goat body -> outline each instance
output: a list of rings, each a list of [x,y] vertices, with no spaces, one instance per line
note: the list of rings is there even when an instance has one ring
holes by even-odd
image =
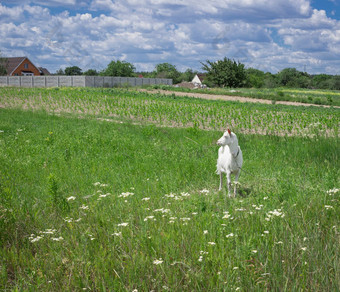
[[[223,135],[217,142],[218,145],[221,146],[218,151],[217,169],[216,173],[220,175],[220,181],[219,190],[222,190],[223,182],[223,174],[225,173],[227,178],[228,194],[230,198],[231,182],[231,174],[235,175],[234,197],[236,196],[237,190],[237,184],[238,180],[241,170],[243,162],[243,158],[241,149],[238,144],[238,140],[236,135],[228,129]]]

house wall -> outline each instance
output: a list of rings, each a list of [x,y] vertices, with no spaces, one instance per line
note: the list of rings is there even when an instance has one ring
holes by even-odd
[[[18,74],[17,76],[23,76],[22,71],[29,71],[33,72],[34,76],[40,76],[40,73],[38,69],[27,59],[25,59],[13,72],[10,76],[16,76],[16,74]],[[25,68],[25,64],[28,64],[28,68]]]

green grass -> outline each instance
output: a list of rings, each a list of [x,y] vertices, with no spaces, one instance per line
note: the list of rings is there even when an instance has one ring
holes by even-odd
[[[244,170],[240,178],[240,196],[235,199],[228,199],[225,191],[218,193],[218,176],[214,173],[217,155],[216,141],[221,135],[220,131],[202,130],[198,127],[178,128],[164,126],[172,121],[166,110],[157,112],[162,118],[163,127],[158,127],[155,120],[141,119],[123,114],[127,104],[132,112],[143,102],[153,104],[154,96],[136,95],[123,97],[125,92],[92,90],[78,98],[84,91],[74,90],[47,91],[51,99],[45,99],[45,91],[24,90],[1,93],[0,102],[10,108],[0,110],[0,289],[19,291],[151,291],[251,291],[276,290],[299,291],[338,291],[340,287],[339,258],[339,192],[327,193],[330,189],[339,188],[339,137],[326,137],[317,131],[313,136],[294,136],[238,134],[244,157]],[[183,109],[185,102],[204,108],[215,108],[215,103],[158,97],[163,107]],[[335,110],[306,112],[306,123],[314,123],[326,117],[339,117]],[[106,112],[95,112],[104,104],[117,114],[108,121],[96,119],[105,116]],[[294,116],[295,109],[282,107],[281,111]],[[264,112],[259,106],[252,113],[254,118]],[[108,93],[114,93],[116,106],[111,105]],[[17,104],[9,102],[9,92]],[[237,104],[223,103],[236,109]],[[243,104],[246,109],[250,111],[251,105]]]
[[[265,99],[274,101],[282,101],[297,102],[309,104],[323,105],[334,106],[340,106],[340,91],[332,90],[320,90],[292,88],[281,87],[275,88],[237,88],[233,89],[227,88],[218,88],[196,89],[190,89],[186,88],[169,86],[165,85],[154,85],[149,88],[157,89],[161,89],[173,91],[191,92],[220,95],[224,95],[239,96],[260,99]]]

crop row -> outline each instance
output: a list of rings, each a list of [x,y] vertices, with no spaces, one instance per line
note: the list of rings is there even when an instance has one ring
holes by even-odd
[[[227,126],[238,132],[260,134],[298,136],[310,136],[319,135],[327,137],[339,136],[340,110],[331,108],[291,107],[276,105],[246,104],[218,101],[211,101],[182,97],[157,95],[122,89],[84,89],[80,88],[30,89],[2,88],[0,98],[0,107],[19,108],[30,110],[43,110],[55,113],[70,113],[93,116],[100,118],[125,119],[141,122],[153,123],[162,126],[185,127],[193,127],[210,130],[224,130]]]

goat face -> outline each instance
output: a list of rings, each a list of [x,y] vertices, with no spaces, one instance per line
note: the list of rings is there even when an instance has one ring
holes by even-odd
[[[217,142],[217,145],[222,146],[230,145],[234,141],[234,137],[235,137],[232,132],[228,129],[223,135]]]

